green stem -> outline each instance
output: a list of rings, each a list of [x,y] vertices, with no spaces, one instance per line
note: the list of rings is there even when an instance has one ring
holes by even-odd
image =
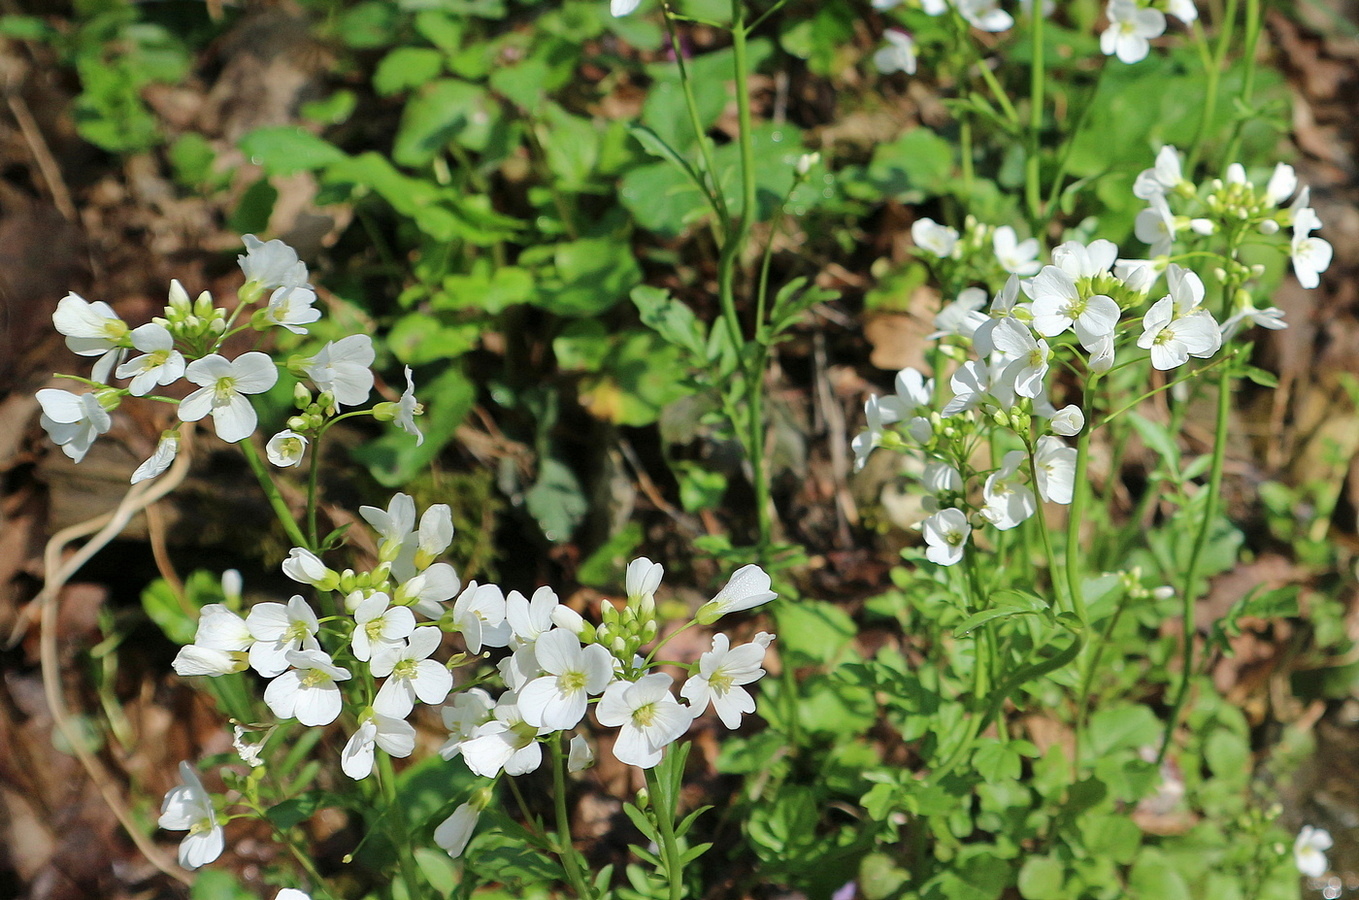
[[[1194,611],[1197,598],[1196,584],[1203,553],[1216,519],[1222,484],[1230,409],[1231,387],[1231,370],[1224,368],[1219,375],[1216,422],[1212,460],[1204,510],[1187,565],[1181,591],[1183,628],[1182,670],[1157,761],[1165,759],[1175,729],[1187,699],[1194,668]]]
[[[1195,137],[1191,151],[1187,156],[1184,170],[1187,174],[1193,172],[1201,154],[1204,142],[1215,118],[1223,66],[1232,38],[1240,0],[1227,0],[1221,23],[1216,52],[1206,70],[1207,83],[1205,87],[1205,97],[1202,116]]]
[[[1088,717],[1088,704],[1095,676],[1105,648],[1125,608],[1129,594],[1125,590],[1112,614],[1101,631],[1100,639],[1093,647],[1083,675],[1077,701],[1073,766],[1073,779],[1079,778],[1081,740]]]
[[[1060,568],[1057,564],[1057,558],[1053,548],[1050,532],[1046,520],[1044,501],[1039,491],[1034,444],[1025,434],[1024,440],[1028,461],[1030,478],[1035,504],[1035,517],[1041,537],[1053,593],[1054,607],[1061,609],[1061,591],[1059,575]],[[1078,612],[1073,589],[1068,591],[1072,612]]]
[[[1073,612],[1084,623],[1086,613],[1082,586],[1083,582],[1081,543],[1081,532],[1090,491],[1087,481],[1092,428],[1088,424],[1082,428],[1078,438],[1072,500],[1069,508],[1065,554],[1066,579],[1073,603]],[[1098,376],[1092,375],[1084,394],[1087,406],[1093,411],[1093,405],[1089,402],[1093,395],[1093,388]]]
[[[557,854],[578,897],[587,900],[593,899],[593,892],[581,868],[580,862],[572,840],[568,808],[565,772],[565,755],[561,743],[566,739],[564,734],[552,743],[554,798],[558,833]]]
[[[644,769],[646,782],[661,839],[659,850],[669,891],[667,900],[682,900],[684,892],[683,865],[674,826],[675,810],[671,808],[660,809],[658,805],[667,795],[662,790],[654,768]]]
[[[710,202],[718,212],[716,226],[719,242],[725,242],[725,232],[729,215],[724,194],[718,180],[709,141],[701,120],[684,56],[674,25],[675,15],[669,3],[662,4],[664,24],[677,66],[681,88],[685,100],[686,108],[701,158],[702,176],[705,180]]]
[[[237,443],[253,471],[270,504],[287,534],[297,547],[315,552],[315,547],[302,532],[290,509],[272,479],[252,440],[248,438]]]
[[[398,807],[395,772],[391,757],[384,753],[376,754],[378,780],[386,807],[384,811],[396,825],[397,834],[389,836],[398,856],[398,865],[408,898],[415,900],[423,896],[418,867],[414,858],[405,811]]]
[[[319,491],[319,475],[323,434],[317,434],[312,444],[307,486],[307,532],[310,542],[309,547],[316,548],[320,546],[318,537],[317,518]]]
[[[1249,109],[1253,108],[1252,102],[1256,71],[1256,56],[1262,21],[1261,0],[1246,0],[1245,41],[1243,52],[1244,69],[1242,87],[1240,98],[1243,108]],[[1246,119],[1239,116],[1234,125],[1225,158],[1228,162],[1234,160],[1239,150],[1242,132]]]
[[[1043,121],[1044,93],[1046,80],[1043,35],[1044,17],[1040,8],[1042,0],[1035,0],[1030,17],[1031,39],[1030,100],[1030,115],[1028,141],[1028,155],[1026,161],[1026,198],[1028,203],[1032,230],[1034,234],[1045,234],[1047,230],[1042,227],[1042,194],[1040,156],[1040,137]]]

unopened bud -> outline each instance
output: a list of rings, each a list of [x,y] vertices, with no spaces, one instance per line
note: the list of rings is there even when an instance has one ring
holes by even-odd
[[[579,613],[569,607],[562,605],[557,605],[552,609],[551,618],[553,624],[577,635],[581,635],[586,623]]]
[[[296,409],[303,410],[310,404],[312,399],[310,391],[300,381],[294,385],[293,394],[293,403]]]

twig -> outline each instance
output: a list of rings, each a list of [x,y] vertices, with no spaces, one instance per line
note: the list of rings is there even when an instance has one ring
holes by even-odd
[[[57,601],[58,592],[84,564],[118,535],[135,515],[176,488],[186,477],[191,462],[192,428],[190,424],[183,430],[178,456],[168,471],[156,480],[133,485],[113,513],[64,529],[53,536],[46,545],[44,556],[46,579],[36,601],[41,610],[40,656],[44,693],[55,724],[107,804],[136,846],[159,871],[187,885],[192,883],[192,877],[167,856],[137,826],[104,766],[83,744],[83,737],[72,724],[62,695],[61,672],[57,641],[59,605]],[[62,551],[70,542],[88,534],[99,521],[105,522],[98,533],[65,561],[61,560]]]
[[[78,222],[78,213],[69,191],[63,180],[60,169],[40,129],[19,92],[19,78],[6,77],[4,91],[7,105],[28,145],[31,155],[50,193],[53,204],[65,219],[71,222]]]

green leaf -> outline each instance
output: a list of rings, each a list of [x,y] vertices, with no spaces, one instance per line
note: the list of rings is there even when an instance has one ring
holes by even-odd
[[[191,606],[182,605],[174,589],[164,579],[157,579],[142,591],[141,598],[142,607],[148,616],[174,644],[182,646],[192,644],[195,638],[198,616]]]
[[[583,519],[589,507],[579,481],[570,468],[555,458],[548,457],[541,460],[537,480],[525,493],[524,499],[527,509],[539,525],[545,538],[554,543],[569,540],[575,528]]]
[[[656,331],[660,336],[670,343],[687,350],[696,362],[703,359],[706,351],[706,328],[687,305],[671,296],[668,291],[648,285],[639,285],[631,291],[630,297],[638,310],[642,323]]]
[[[823,664],[832,661],[854,637],[858,630],[853,620],[842,608],[823,601],[803,600],[796,603],[782,603],[774,607],[780,651],[787,659]]]
[[[196,873],[189,891],[189,900],[255,900],[257,893],[242,886],[231,872],[221,869],[204,869]]]
[[[1192,900],[1196,895],[1171,864],[1171,860],[1162,852],[1154,848],[1146,848],[1140,853],[1129,874],[1129,885],[1131,896],[1137,900]]]
[[[599,159],[600,131],[592,120],[570,114],[555,103],[545,102],[539,112],[543,126],[539,133],[545,132],[541,140],[549,171],[556,177],[560,188],[570,191],[581,191],[590,185],[590,177]]]
[[[1140,705],[1125,704],[1097,710],[1090,720],[1087,736],[1092,757],[1101,757],[1118,750],[1135,750],[1155,743],[1161,736],[1163,729],[1162,723],[1148,707]]]
[[[418,868],[428,884],[442,897],[451,897],[460,883],[458,867],[446,852],[429,848],[419,847],[414,850],[414,855]]]
[[[1050,621],[1052,620],[1050,604],[1042,598],[1030,592],[1017,589],[1007,589],[992,593],[988,598],[992,606],[967,618],[954,629],[954,637],[964,637],[982,625],[992,621],[1023,615],[1039,615]]]
[[[475,310],[494,315],[514,305],[530,302],[535,288],[533,275],[528,270],[513,266],[477,268],[470,274],[449,276],[444,279],[440,291],[430,298],[430,306],[437,310]]]
[[[483,150],[489,139],[493,122],[500,117],[500,107],[484,88],[461,80],[446,78],[429,82],[407,102],[392,150],[392,160],[404,166],[419,167],[430,162],[453,141],[474,150]]]
[[[343,151],[309,131],[298,126],[270,126],[253,130],[240,139],[238,146],[252,162],[260,166],[268,175],[289,175],[299,172],[320,169],[345,158]]]
[[[445,370],[427,384],[417,383],[417,395],[425,405],[426,413],[415,420],[426,438],[418,447],[415,438],[394,428],[380,438],[360,444],[351,451],[353,458],[365,465],[374,478],[385,487],[394,488],[405,484],[422,472],[449,442],[473,405],[476,395],[476,387],[457,367]]]
[[[1170,474],[1178,480],[1180,451],[1174,437],[1165,426],[1151,421],[1135,412],[1129,412],[1129,420],[1144,442],[1162,461],[1167,467]]]
[[[950,191],[954,154],[953,145],[929,129],[915,128],[906,132],[893,143],[878,145],[866,172],[867,181],[877,193],[908,202],[918,202],[929,197],[945,194]]]
[[[431,81],[442,72],[444,55],[437,49],[419,47],[399,47],[390,52],[379,64],[373,76],[374,89],[380,96],[388,96],[404,91],[414,89]]]
[[[417,366],[444,359],[454,359],[479,346],[484,327],[480,322],[469,322],[446,324],[438,317],[421,313],[410,313],[399,319],[390,332],[388,340],[393,353],[401,363]]]
[[[334,797],[327,792],[318,790],[305,792],[300,796],[284,801],[266,810],[265,815],[276,828],[286,831],[311,817],[321,808],[337,805]]]
[[[1061,900],[1064,896],[1065,866],[1057,859],[1050,856],[1032,856],[1025,860],[1018,877],[1018,890],[1026,900]]]
[[[533,303],[552,313],[564,316],[594,316],[612,307],[625,297],[641,281],[642,273],[627,243],[602,237],[557,244],[553,251],[556,278],[542,280]]]
[[[631,803],[623,803],[623,809],[625,814],[642,835],[655,842],[659,842],[660,837],[655,825],[650,820],[644,812]]]
[[[704,197],[710,199],[709,189],[699,172],[658,134],[647,126],[635,123],[628,126],[628,133],[637,140],[648,154],[668,162],[687,177],[698,192]]]

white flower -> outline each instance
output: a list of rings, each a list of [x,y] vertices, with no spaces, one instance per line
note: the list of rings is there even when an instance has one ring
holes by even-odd
[[[965,20],[980,30],[993,33],[1007,30],[1013,26],[1013,17],[999,8],[998,0],[953,0],[954,4]]]
[[[162,435],[152,455],[135,470],[130,480],[130,484],[136,484],[144,480],[156,477],[166,471],[176,458],[179,447],[179,435],[177,431],[166,431]]]
[[[1190,357],[1209,358],[1221,347],[1221,334],[1216,322],[1208,311],[1200,308],[1186,316],[1174,318],[1174,300],[1169,295],[1154,303],[1144,316],[1143,322],[1144,332],[1137,342],[1140,348],[1149,350],[1153,367],[1163,371],[1183,365]]]
[[[402,719],[375,713],[362,721],[343,749],[341,756],[341,767],[343,772],[354,780],[362,780],[370,774],[374,763],[375,747],[379,747],[392,757],[403,758],[410,756],[415,744],[415,732],[413,727]]]
[[[877,50],[873,57],[873,65],[883,74],[891,74],[899,71],[913,76],[917,69],[917,59],[914,39],[906,32],[896,29],[888,29],[884,34],[887,44]]]
[[[970,339],[978,327],[988,321],[988,316],[980,311],[987,301],[986,292],[980,288],[968,287],[960,291],[955,301],[944,306],[934,318],[935,332],[927,336],[930,340],[950,335],[959,335]]]
[[[180,845],[178,855],[179,864],[186,868],[194,869],[213,861],[220,856],[225,846],[224,833],[216,818],[211,796],[205,789],[197,774],[187,762],[181,762],[179,768],[183,783],[171,789],[164,798],[158,823],[162,829],[189,832]]]
[[[442,703],[453,686],[453,676],[444,664],[428,658],[439,648],[444,633],[437,626],[425,626],[414,629],[406,646],[392,650],[378,646],[370,665],[372,674],[376,677],[388,676],[374,699],[373,708],[378,713],[396,718],[404,718],[410,714],[417,699],[430,705]]]
[[[1077,451],[1054,436],[1043,436],[1038,439],[1034,456],[1034,466],[1039,494],[1046,501],[1066,505],[1072,503]]]
[[[477,728],[495,718],[496,703],[484,689],[470,688],[455,695],[451,705],[441,708],[441,718],[450,735],[438,753],[446,760],[451,760],[461,753],[462,744],[473,737]]]
[[[422,433],[415,421],[415,416],[420,415],[424,412],[424,407],[415,397],[413,380],[411,368],[406,365],[404,372],[406,383],[406,387],[397,404],[396,414],[393,421],[400,430],[417,437],[416,447],[422,445],[424,438]]]
[[[342,709],[342,695],[334,681],[349,680],[352,676],[348,670],[335,665],[329,656],[319,649],[287,651],[287,662],[296,668],[275,677],[266,688],[264,698],[267,705],[280,718],[296,717],[301,724],[309,726],[327,725],[334,721]]]
[[[81,462],[98,435],[105,433],[111,428],[112,420],[108,411],[104,409],[96,393],[76,394],[58,389],[46,388],[38,391],[36,395],[42,409],[40,422],[54,443],[58,444],[66,455],[77,463]]]
[[[957,247],[959,235],[955,229],[941,225],[929,218],[923,218],[914,222],[911,229],[912,239],[917,246],[939,258],[949,258]]]
[[[304,365],[305,372],[321,390],[331,393],[338,408],[345,406],[355,406],[366,402],[373,386],[374,380],[370,367],[375,357],[371,336],[365,334],[356,334],[326,344],[319,353]]]
[[[611,0],[610,9],[612,17],[618,18],[629,15],[637,9],[640,4],[640,0]]]
[[[1098,239],[1085,246],[1077,241],[1066,241],[1054,249],[1051,255],[1054,264],[1074,279],[1091,278],[1107,273],[1117,260],[1117,246],[1110,241],[1102,239]]]
[[[183,355],[175,349],[172,335],[163,325],[148,323],[133,330],[130,335],[133,346],[137,349],[143,351],[143,355],[132,359],[118,366],[116,372],[117,377],[131,379],[128,389],[133,395],[143,396],[159,385],[168,385],[182,377],[185,371],[186,365]]]
[[[1140,172],[1134,183],[1133,193],[1138,199],[1149,200],[1154,196],[1175,192],[1184,181],[1181,160],[1177,149],[1170,145],[1165,145],[1158,152],[1154,166]]]
[[[961,476],[953,466],[942,462],[932,462],[927,464],[921,475],[921,482],[931,493],[958,492],[964,487]]]
[[[70,293],[58,303],[53,319],[56,330],[65,336],[68,349],[80,356],[100,356],[93,369],[92,381],[105,382],[121,354],[129,328],[107,304],[99,301],[89,302],[74,293]]]
[[[1300,284],[1305,288],[1311,289],[1319,286],[1319,275],[1328,268],[1332,259],[1333,248],[1326,240],[1310,236],[1310,232],[1321,227],[1321,223],[1312,208],[1304,207],[1295,212],[1293,222],[1293,235],[1290,253],[1294,270]]]
[[[962,559],[964,546],[972,530],[966,516],[961,510],[951,508],[942,510],[925,520],[923,524],[923,531],[927,546],[926,555],[927,559],[939,565],[954,565]]]
[[[1063,436],[1073,436],[1080,433],[1085,424],[1085,418],[1083,412],[1076,405],[1067,405],[1051,417],[1050,426],[1054,433]]]
[[[735,572],[721,591],[699,609],[695,619],[702,624],[710,624],[729,613],[747,610],[776,599],[777,594],[771,590],[771,578],[758,565],[748,564]]]
[[[311,900],[310,895],[300,890],[291,888],[284,888],[276,895],[275,900]]]
[[[1012,361],[1007,364],[1001,377],[1012,386],[1015,393],[1022,397],[1033,398],[1041,396],[1045,388],[1044,379],[1048,370],[1048,362],[1052,355],[1046,340],[1036,339],[1030,329],[1013,317],[999,320],[991,335],[995,349],[1006,355]]]
[[[395,602],[402,605],[408,605],[429,619],[439,619],[446,610],[441,604],[457,595],[461,587],[461,581],[453,567],[446,563],[436,563],[401,584],[396,591]],[[495,647],[502,644],[490,644]]]
[[[479,654],[484,646],[491,647],[508,646],[511,629],[505,621],[506,606],[502,591],[498,586],[491,584],[480,585],[472,580],[458,597],[453,609],[454,628],[464,636],[469,652]]]
[[[1166,274],[1169,294],[1173,301],[1175,317],[1187,316],[1201,305],[1206,295],[1205,287],[1200,277],[1192,271],[1173,263],[1168,266]]]
[[[173,670],[182,677],[205,675],[214,677],[244,671],[248,666],[247,655],[243,652],[230,652],[191,644],[181,648],[172,663]]]
[[[277,382],[278,371],[270,357],[262,352],[250,351],[231,361],[217,354],[207,356],[188,364],[185,377],[200,388],[187,396],[179,405],[179,417],[185,422],[198,421],[210,413],[213,417],[216,433],[223,441],[234,443],[249,437],[254,431],[258,417],[245,395],[264,393]]]
[[[469,769],[482,777],[493,778],[503,769],[507,775],[515,776],[534,771],[540,766],[542,758],[541,746],[537,741],[539,729],[525,722],[517,705],[517,695],[512,692],[505,692],[496,704],[495,718],[478,727],[473,737],[461,744],[462,755]]]
[[[1285,311],[1273,306],[1263,309],[1256,308],[1247,298],[1244,305],[1238,306],[1237,310],[1223,323],[1221,329],[1224,342],[1231,339],[1240,329],[1257,326],[1272,330],[1286,329],[1287,324],[1284,320]]]
[[[233,735],[233,747],[242,761],[254,769],[264,764],[259,754],[264,742],[258,744],[247,742],[245,738],[249,731],[241,725],[235,725]]]
[[[272,436],[266,445],[266,456],[271,464],[280,467],[295,467],[300,465],[303,460],[308,441],[306,437],[286,429]]]
[[[392,497],[386,510],[366,505],[360,507],[360,514],[378,534],[381,539],[379,557],[381,561],[393,563],[392,575],[400,581],[405,581],[416,574],[414,563],[415,544],[406,542],[414,530],[416,522],[416,507],[413,499],[408,495],[398,492]]]
[[[585,715],[589,695],[601,694],[613,679],[613,658],[603,646],[592,644],[583,648],[578,638],[570,632],[558,629],[541,635],[535,642],[533,651],[538,665],[546,674],[529,682],[519,693],[519,707],[525,721],[542,729],[554,731],[574,728]]]
[[[1037,509],[1032,490],[1025,482],[1020,466],[1026,461],[1025,452],[1013,449],[1005,454],[1000,468],[988,476],[983,488],[984,507],[981,511],[981,516],[1001,530],[1012,529],[1031,517]],[[929,531],[926,535],[928,544]],[[961,546],[958,551],[961,556]]]
[[[424,570],[436,559],[445,552],[452,542],[454,534],[451,509],[447,504],[434,504],[427,508],[422,516],[417,534],[417,550],[414,563],[417,570]]]
[[[892,398],[873,396],[865,403],[866,430],[855,436],[851,444],[855,457],[855,471],[863,468],[872,451],[881,445],[885,427],[897,421],[897,405]]]
[[[292,548],[282,564],[282,570],[285,575],[296,582],[310,585],[324,591],[334,590],[338,585],[340,576],[328,567],[314,554],[303,548]]]
[[[1137,214],[1134,224],[1134,232],[1137,239],[1150,245],[1149,254],[1153,257],[1167,256],[1172,249],[1178,226],[1164,196],[1160,194],[1153,194],[1149,201],[1151,206]]]
[[[194,642],[198,646],[232,652],[247,651],[255,640],[246,621],[224,604],[206,604],[200,611]]]
[[[1165,16],[1160,10],[1140,6],[1133,0],[1111,0],[1106,10],[1110,26],[1101,34],[1100,45],[1104,55],[1116,55],[1124,63],[1131,64],[1144,59],[1150,51],[1149,39],[1160,36],[1165,30]]]
[[[597,705],[596,715],[600,724],[607,727],[622,726],[613,747],[614,756],[621,762],[650,769],[661,761],[664,748],[682,736],[690,725],[692,718],[688,710],[677,702],[669,690],[674,679],[663,673],[654,673],[642,677],[636,682],[617,681],[607,689]]]
[[[1198,18],[1198,12],[1193,0],[1167,0],[1167,12],[1181,20],[1185,25],[1189,25]]]
[[[538,637],[553,628],[553,614],[560,602],[556,593],[550,587],[541,586],[533,593],[532,598],[526,598],[518,591],[511,591],[506,600],[506,619],[511,629],[513,646],[532,645]],[[629,565],[629,572],[636,562]]]
[[[1264,201],[1273,206],[1280,206],[1293,194],[1297,187],[1298,181],[1295,170],[1290,165],[1280,162],[1276,166],[1266,186]]]
[[[262,242],[253,235],[247,234],[242,237],[248,253],[238,256],[238,262],[247,280],[247,286],[260,292],[285,287],[298,288],[306,286],[308,277],[307,268],[299,259],[295,251],[280,239]]]
[[[625,588],[628,604],[650,604],[654,607],[654,595],[659,586],[664,574],[664,566],[645,557],[641,557],[630,561],[625,572]]]
[[[411,635],[416,626],[414,614],[408,607],[402,606],[391,607],[388,594],[377,592],[361,601],[354,612],[355,626],[351,638],[351,645],[355,658],[361,661],[369,661],[375,656],[374,648],[386,648],[395,652],[401,648],[404,639]]]
[[[454,859],[460,857],[470,840],[479,819],[480,809],[471,803],[463,803],[446,819],[436,827],[433,837],[436,845],[443,849]]]
[[[1329,868],[1325,852],[1333,846],[1333,839],[1327,830],[1305,825],[1299,833],[1294,843],[1294,858],[1298,869],[1303,875],[1313,878],[1320,878]]]
[[[315,637],[319,630],[319,622],[315,613],[301,595],[293,595],[287,605],[274,602],[259,603],[250,609],[245,622],[255,642],[250,648],[250,666],[265,677],[273,677],[285,671],[290,663],[290,653],[299,650],[319,650],[320,646]]]
[[[702,653],[698,663],[698,671],[686,681],[679,694],[688,701],[691,713],[695,718],[705,711],[710,701],[722,722],[730,729],[738,729],[743,714],[753,713],[756,708],[754,700],[742,686],[758,680],[765,674],[762,665],[766,651],[773,638],[771,634],[759,632],[752,642],[731,649],[728,635],[721,633],[714,634],[712,650]]]
[[[569,743],[567,766],[568,772],[577,773],[590,767],[594,764],[595,758],[593,751],[590,747],[588,742],[582,735],[578,734],[572,737]]]
[[[1014,229],[1009,226],[996,227],[993,237],[993,249],[999,263],[1007,273],[1026,276],[1037,274],[1041,267],[1037,260],[1039,246],[1035,238],[1018,241]]]
[[[1107,295],[1082,296],[1071,274],[1059,266],[1046,266],[1031,282],[1029,292],[1033,299],[1033,330],[1045,337],[1055,336],[1071,328],[1086,349],[1100,338],[1113,332],[1121,314],[1118,304]]]
[[[320,319],[321,311],[313,307],[317,295],[308,288],[296,286],[282,286],[273,291],[262,317],[265,322],[282,327],[296,334],[307,334],[305,326]]]

